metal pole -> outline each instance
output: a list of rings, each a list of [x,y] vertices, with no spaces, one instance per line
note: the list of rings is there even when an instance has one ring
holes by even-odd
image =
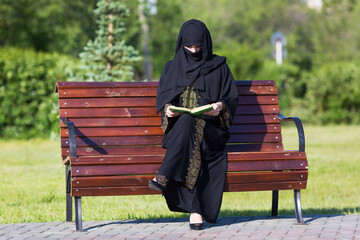
[[[294,190],[294,197],[295,209],[295,213],[297,220],[298,223],[300,224],[304,224],[304,222],[302,214],[301,201],[300,191],[301,190],[298,189]]]
[[[83,231],[82,224],[82,219],[81,202],[81,197],[75,197],[75,214],[76,230],[79,231]]]

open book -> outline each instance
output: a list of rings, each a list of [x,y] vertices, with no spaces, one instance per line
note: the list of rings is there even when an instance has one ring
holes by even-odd
[[[189,113],[196,116],[201,115],[206,112],[211,111],[213,109],[212,105],[208,104],[208,105],[201,106],[196,108],[190,109],[182,107],[169,106],[169,109],[172,111],[182,113]]]

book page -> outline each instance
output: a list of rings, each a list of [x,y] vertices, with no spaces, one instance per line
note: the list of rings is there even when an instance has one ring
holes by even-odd
[[[210,104],[202,106],[201,106],[190,110],[190,109],[182,107],[169,106],[169,109],[172,111],[182,113],[189,113],[196,116],[201,115],[205,112],[211,111],[213,109],[212,105],[208,105]]]
[[[181,107],[169,106],[169,109],[174,112],[186,113],[190,113],[190,109]]]
[[[206,112],[211,111],[213,109],[212,105],[205,105],[203,106],[202,106],[195,108],[191,110],[191,114],[196,115],[201,115]]]

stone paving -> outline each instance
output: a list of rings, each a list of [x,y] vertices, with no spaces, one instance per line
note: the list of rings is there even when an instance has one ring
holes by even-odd
[[[298,239],[319,239],[360,240],[360,215],[316,215],[304,217],[306,225],[298,225],[295,220],[294,216],[282,216],[274,218],[268,217],[225,217],[219,218],[217,224],[205,224],[205,229],[200,231],[189,230],[188,219],[183,218],[169,219],[131,220],[107,221],[91,221],[83,222],[84,232],[75,232],[75,222],[24,223],[18,224],[4,224],[0,225],[0,240],[44,239],[48,240],[63,239],[78,240],[123,239],[136,240],[134,239],[155,240],[162,239],[166,240],[183,239],[212,239],[216,240],[221,239],[283,239],[287,240]]]

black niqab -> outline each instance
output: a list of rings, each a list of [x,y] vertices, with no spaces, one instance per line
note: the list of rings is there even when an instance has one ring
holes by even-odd
[[[201,95],[202,91],[205,91],[205,79],[206,75],[227,61],[225,57],[221,57],[213,54],[212,49],[212,42],[210,33],[204,23],[198,20],[193,19],[184,23],[180,30],[176,44],[175,55],[172,61],[169,61],[166,65],[160,80],[158,89],[156,107],[157,111],[160,111],[166,104],[171,102],[175,98],[188,86],[194,83],[194,90]],[[193,53],[183,47],[185,46],[190,46],[192,45],[201,46],[200,51]]]

